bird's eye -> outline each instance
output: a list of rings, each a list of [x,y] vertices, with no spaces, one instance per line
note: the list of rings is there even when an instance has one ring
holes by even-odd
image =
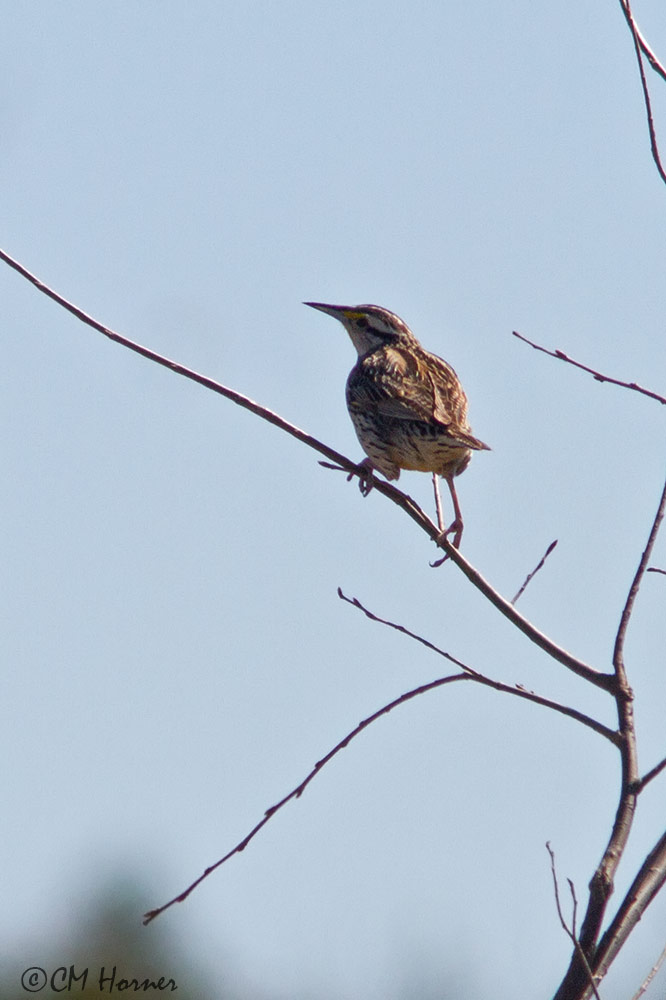
[[[367,319],[364,317],[360,317],[357,321],[357,325],[358,327],[363,329],[367,327],[368,323]]]

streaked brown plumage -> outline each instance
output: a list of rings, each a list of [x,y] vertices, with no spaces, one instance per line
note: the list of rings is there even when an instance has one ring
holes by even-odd
[[[337,318],[344,325],[358,353],[358,360],[348,377],[346,390],[347,404],[359,441],[368,458],[363,464],[367,470],[376,469],[390,480],[398,480],[401,469],[432,472],[441,531],[454,535],[453,544],[459,547],[463,524],[453,479],[467,467],[475,450],[488,450],[488,446],[472,435],[467,419],[467,399],[456,373],[447,362],[425,350],[404,322],[392,312],[376,305],[338,306],[310,302],[304,303]],[[449,487],[454,507],[455,519],[448,529],[444,529],[436,476],[444,477]],[[360,486],[367,493],[368,485],[362,481]]]

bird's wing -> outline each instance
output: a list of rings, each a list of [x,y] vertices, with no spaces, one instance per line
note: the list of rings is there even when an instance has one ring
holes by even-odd
[[[422,357],[413,352],[396,347],[382,348],[381,359],[375,354],[367,355],[359,360],[349,377],[347,387],[348,404],[351,410],[374,411],[377,415],[398,420],[423,422],[449,432],[452,440],[464,447],[476,450],[488,450],[488,446],[471,434],[467,428],[466,416],[467,400],[454,371],[445,361],[432,354]]]
[[[453,370],[442,360],[429,354],[429,364],[411,352],[392,347],[383,349],[381,359],[372,354],[362,358],[350,375],[349,384],[352,405],[372,409],[380,415],[401,420],[417,420],[446,427],[464,422],[466,401]]]

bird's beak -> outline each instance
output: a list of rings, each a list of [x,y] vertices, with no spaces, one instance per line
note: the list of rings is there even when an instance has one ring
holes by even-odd
[[[316,309],[342,321],[345,313],[348,307],[312,302],[304,302],[303,304]]]

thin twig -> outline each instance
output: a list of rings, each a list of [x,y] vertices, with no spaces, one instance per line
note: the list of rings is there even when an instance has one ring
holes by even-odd
[[[603,690],[612,691],[615,682],[614,677],[596,670],[556,644],[524,617],[485,580],[482,576],[459,552],[412,498],[389,483],[373,477],[373,489],[386,497],[402,509],[451,559],[471,582],[503,615],[535,644],[567,668]],[[105,326],[50,288],[0,248],[0,258],[30,282],[39,290],[86,324],[110,339],[160,365],[222,395],[284,431],[334,462],[333,467],[367,480],[367,470],[251,399],[219,383],[132,341]]]
[[[622,8],[624,15],[631,29],[650,65],[652,69],[656,72],[666,81],[666,70],[653,51],[647,42],[634,19],[627,0],[620,0],[620,4]]]
[[[341,740],[322,758],[313,767],[304,780],[278,802],[266,810],[263,817],[241,841],[219,860],[210,866],[182,892],[163,905],[145,913],[143,923],[147,924],[173,905],[184,901],[199,884],[235,855],[241,853],[261,830],[288,802],[301,796],[311,781],[318,775],[321,769],[365,729],[382,716],[420,695],[448,684],[467,679],[465,673],[444,677],[410,690],[379,709],[363,720]]]
[[[656,573],[664,575],[666,575],[666,570],[662,569],[663,568],[652,567],[648,567],[646,571],[647,572]]]
[[[576,935],[574,930],[570,929],[564,917],[561,906],[557,876],[555,864],[555,856],[553,851],[549,842],[547,842],[546,847],[550,857],[551,869],[557,913],[562,927],[573,943],[574,947],[586,969],[590,985],[597,1000],[601,1000],[597,988],[594,977],[586,956]],[[572,892],[574,901],[574,929],[575,927],[576,898],[571,880],[568,880],[570,888]]]
[[[535,568],[528,574],[519,590],[511,602],[514,606],[524,592],[532,579],[541,569],[544,565],[546,560],[558,543],[557,539],[551,542],[542,558]]]
[[[369,610],[355,597],[351,598],[345,595],[339,586],[336,591],[340,599],[358,609],[368,618],[373,621],[391,628],[418,642],[437,654],[443,657],[471,675],[476,672],[472,669],[455,657],[434,644],[425,638],[413,632],[404,626],[380,617]]]
[[[527,689],[520,684],[509,685],[489,677],[472,668],[423,637],[401,625],[380,617],[369,610],[356,597],[348,598],[338,586],[338,597],[355,607],[371,620],[389,627],[418,642],[462,669],[466,674],[468,679],[503,693],[507,693],[553,710],[574,719],[603,736],[615,745],[619,745],[619,734],[591,717],[573,708],[554,701]]]
[[[631,1000],[640,1000],[648,988],[666,958],[666,945],[645,979]]]
[[[636,789],[638,793],[642,792],[649,782],[655,779],[666,767],[666,758],[664,758],[641,778]]]
[[[665,481],[645,548],[640,558],[621,616],[616,638],[613,656],[613,663],[616,676],[620,685],[626,685],[627,681],[624,666],[624,647],[628,626],[642,581],[647,569],[666,509],[666,481]]]
[[[620,0],[622,8],[631,31],[638,65],[648,125],[652,157],[662,181],[666,184],[666,172],[662,164],[659,151],[653,117],[650,97],[643,62],[642,43],[631,10],[629,0]]]
[[[575,938],[577,930],[576,926],[578,903],[574,884],[571,878],[567,877],[567,881],[572,899],[572,932]]]
[[[595,380],[611,384],[632,390],[649,397],[666,406],[666,397],[645,388],[634,382],[628,382],[605,375],[573,359],[559,349],[551,350],[535,343],[516,331],[512,331],[514,336],[538,351],[565,362],[592,375]]]

